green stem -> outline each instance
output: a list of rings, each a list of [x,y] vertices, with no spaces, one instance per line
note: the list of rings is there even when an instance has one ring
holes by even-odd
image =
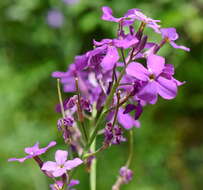
[[[85,159],[89,157],[94,156],[100,152],[101,152],[107,148],[109,146],[106,145],[104,145],[98,149],[94,152],[87,154],[83,156],[83,159]]]
[[[90,171],[90,189],[92,190],[96,190],[96,159],[95,157],[92,161]],[[93,151],[94,153],[96,146],[96,139],[95,139],[91,146],[91,151]]]
[[[63,103],[61,91],[60,84],[60,79],[57,79],[57,87],[58,95],[60,104],[61,112],[64,119],[65,117],[65,113]]]
[[[132,161],[134,148],[133,149],[134,145],[133,131],[132,128],[129,132],[129,154],[128,159],[126,163],[126,166],[128,169]]]

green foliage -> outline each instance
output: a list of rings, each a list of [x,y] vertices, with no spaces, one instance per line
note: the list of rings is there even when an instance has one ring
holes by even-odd
[[[157,0],[153,1],[143,0],[105,0],[101,1],[81,0],[77,5],[67,5],[59,0],[42,1],[38,0],[18,0],[14,1],[2,0],[0,4],[0,105],[0,120],[1,156],[0,189],[14,189],[47,190],[50,182],[40,172],[31,160],[27,161],[22,165],[18,163],[7,163],[7,159],[11,157],[23,156],[23,148],[32,145],[38,140],[44,146],[51,140],[56,140],[60,143],[60,136],[56,128],[56,121],[59,116],[55,113],[54,108],[58,100],[56,89],[56,80],[50,77],[53,70],[66,70],[68,64],[72,62],[75,55],[83,53],[92,47],[92,38],[97,40],[115,33],[116,28],[110,23],[99,20],[101,15],[100,6],[105,5],[111,6],[115,11],[115,15],[121,15],[128,9],[136,7],[144,10],[147,15],[161,20],[164,27],[176,27],[181,36],[179,43],[191,47],[191,53],[186,53],[179,50],[175,50],[168,46],[164,47],[160,53],[167,57],[167,63],[173,63],[177,67],[176,78],[188,81],[182,88],[181,86],[177,99],[168,102],[161,99],[157,106],[147,108],[141,119],[142,125],[141,129],[135,129],[135,156],[133,165],[135,173],[134,181],[122,189],[131,190],[137,189],[142,190],[199,190],[203,189],[202,176],[203,140],[203,105],[202,101],[203,87],[202,66],[203,54],[203,33],[202,0],[191,1],[181,0]],[[125,144],[122,148],[115,146],[108,150],[98,157],[100,162],[98,176],[98,190],[110,189],[117,176],[119,167],[124,163],[126,151]],[[47,12],[52,8],[56,8],[62,11],[65,16],[65,21],[63,27],[59,29],[54,29],[47,25],[46,20]],[[88,178],[82,171],[75,174],[82,180],[78,189],[88,189]],[[50,150],[49,156],[53,157],[54,150]],[[156,34],[154,38],[160,39]],[[116,155],[124,155],[119,157]]]

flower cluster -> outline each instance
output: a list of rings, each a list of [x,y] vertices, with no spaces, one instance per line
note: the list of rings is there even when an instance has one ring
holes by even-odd
[[[102,19],[117,24],[118,28],[116,37],[112,39],[103,39],[99,41],[93,40],[93,49],[81,55],[76,56],[73,63],[70,64],[66,72],[56,71],[52,73],[52,77],[57,78],[57,86],[59,98],[59,103],[56,107],[56,111],[62,114],[57,123],[58,130],[61,132],[65,143],[70,147],[71,154],[79,156],[78,157],[67,161],[68,151],[57,150],[55,156],[56,162],[49,161],[45,163],[38,157],[50,147],[56,144],[52,142],[45,148],[39,150],[38,143],[33,147],[24,149],[28,156],[20,159],[13,158],[9,161],[18,161],[22,162],[29,158],[34,158],[38,163],[42,171],[48,176],[54,178],[60,177],[61,179],[56,181],[50,187],[58,190],[72,187],[80,182],[68,178],[68,173],[74,168],[83,163],[88,167],[90,172],[96,172],[92,168],[95,163],[96,155],[110,147],[111,144],[118,144],[127,141],[130,147],[130,150],[126,165],[121,168],[118,180],[112,189],[119,190],[121,185],[131,181],[133,173],[129,168],[132,157],[133,136],[132,133],[134,127],[139,128],[141,125],[139,119],[143,115],[144,107],[151,104],[156,104],[159,96],[167,100],[174,99],[177,95],[178,87],[185,84],[174,78],[175,70],[174,66],[170,63],[162,56],[158,54],[163,45],[168,43],[174,48],[189,51],[189,48],[179,45],[174,42],[179,38],[175,28],[162,28],[159,24],[161,20],[155,20],[147,16],[139,9],[133,9],[129,10],[120,18],[114,17],[111,8],[107,7],[102,7]],[[160,42],[151,42],[145,32],[147,28],[163,38]],[[69,97],[63,101],[59,84],[63,84],[63,91],[75,93],[72,97]],[[97,144],[93,143],[99,134],[103,134],[104,138],[103,144],[96,150]],[[134,25],[135,21],[141,24],[137,29]],[[57,26],[53,21],[52,26]],[[129,132],[129,136],[125,135]]]

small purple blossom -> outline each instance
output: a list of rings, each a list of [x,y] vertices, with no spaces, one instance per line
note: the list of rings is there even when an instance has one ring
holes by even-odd
[[[45,153],[48,149],[56,145],[56,142],[55,141],[51,141],[47,146],[48,147],[40,148],[39,149],[39,145],[38,141],[33,147],[28,147],[24,149],[25,153],[29,154],[23,158],[11,158],[7,160],[10,161],[16,161],[23,162],[27,159],[33,158]]]
[[[130,182],[132,180],[133,174],[132,170],[128,169],[125,165],[124,167],[121,167],[120,171],[120,175],[123,179],[124,183],[126,183],[126,184]]]
[[[112,123],[107,123],[107,127],[106,125],[104,133],[105,138],[104,140],[104,144],[108,145],[115,144],[121,144],[119,143],[124,142],[127,140],[123,137],[123,133],[121,128],[117,126],[113,126]]]
[[[166,71],[165,60],[163,57],[156,55],[152,54],[148,56],[147,61],[147,70],[144,66],[137,62],[134,62],[130,63],[126,70],[127,74],[136,78],[144,82],[145,83],[141,89],[138,93],[137,97],[140,99],[152,104],[156,103],[158,96],[158,94],[165,99],[172,99],[176,97],[177,91],[177,84],[172,77],[172,73],[169,72],[171,71],[167,71],[168,77],[166,78],[161,74]]]
[[[160,22],[160,20],[155,20],[149,17],[148,17],[142,13],[139,9],[130,9],[125,15],[125,17],[141,21],[142,22],[148,26],[149,27],[153,29],[156,33],[160,33],[160,25],[156,24]]]
[[[56,162],[50,161],[45,162],[43,165],[41,169],[46,171],[51,172],[54,177],[58,177],[61,176],[66,173],[67,170],[71,170],[79,165],[83,163],[83,161],[82,160],[78,158],[74,158],[73,160],[67,160],[68,152],[66,151],[61,150],[57,150],[55,154],[55,158]]]
[[[59,180],[54,183],[56,184],[51,184],[50,186],[51,190],[57,190],[62,189],[63,185],[63,182],[60,180]],[[71,179],[68,185],[69,189],[70,190],[75,190],[70,187],[72,187],[79,184],[80,183],[79,180]]]
[[[47,21],[48,25],[49,25],[54,28],[59,28],[63,25],[64,21],[64,16],[60,11],[56,9],[51,9],[53,10],[49,10],[47,16]]]
[[[167,40],[170,44],[171,46],[177,49],[181,49],[186,51],[190,51],[190,48],[184,47],[186,46],[178,45],[174,42],[174,41],[178,39],[179,37],[178,33],[177,33],[175,28],[164,28],[160,29],[160,30],[163,38]]]

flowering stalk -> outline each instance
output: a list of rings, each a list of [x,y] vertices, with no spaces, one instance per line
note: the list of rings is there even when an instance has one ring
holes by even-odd
[[[13,158],[8,160],[23,162],[27,159],[33,158],[39,166],[41,171],[48,177],[54,179],[54,184],[50,184],[51,190],[73,190],[72,187],[79,184],[79,181],[72,179],[73,173],[78,166],[82,164],[86,165],[87,172],[90,172],[90,186],[91,190],[96,190],[96,173],[97,155],[112,146],[117,145],[128,141],[129,147],[129,154],[125,165],[120,168],[119,175],[111,190],[120,190],[123,184],[127,184],[132,180],[133,172],[129,169],[133,159],[133,131],[134,127],[139,128],[140,124],[139,118],[143,115],[144,107],[150,105],[155,105],[159,96],[167,100],[174,99],[177,94],[178,87],[185,84],[174,78],[175,70],[174,66],[166,62],[165,58],[157,54],[164,44],[169,43],[173,48],[188,51],[190,49],[175,42],[179,37],[175,28],[162,28],[158,23],[161,21],[150,18],[143,14],[141,10],[137,9],[131,9],[126,12],[123,17],[118,18],[114,17],[111,8],[107,7],[102,7],[102,19],[119,24],[116,38],[112,39],[104,39],[100,41],[93,41],[94,48],[82,55],[76,56],[73,64],[69,65],[67,72],[55,72],[51,75],[57,79],[57,88],[59,100],[59,105],[56,106],[56,111],[61,113],[63,117],[58,120],[57,125],[59,131],[62,131],[64,141],[68,146],[68,152],[63,150],[57,150],[55,154],[55,161],[51,161],[43,162],[39,156],[56,144],[53,140],[46,148],[39,148],[38,142],[32,147],[24,148],[27,155],[23,158]],[[149,37],[143,33],[148,27],[156,33],[162,36],[161,42],[148,42]],[[68,98],[63,101],[60,86],[62,82],[64,92],[75,92],[73,96]],[[103,142],[96,151],[97,136],[102,134],[104,138]],[[134,22],[140,22],[140,26],[137,30],[134,26]],[[129,136],[125,137],[124,129],[128,131]],[[145,65],[139,62],[141,59],[147,62]],[[67,160],[68,153],[71,160]],[[79,155],[75,159],[73,155]]]

